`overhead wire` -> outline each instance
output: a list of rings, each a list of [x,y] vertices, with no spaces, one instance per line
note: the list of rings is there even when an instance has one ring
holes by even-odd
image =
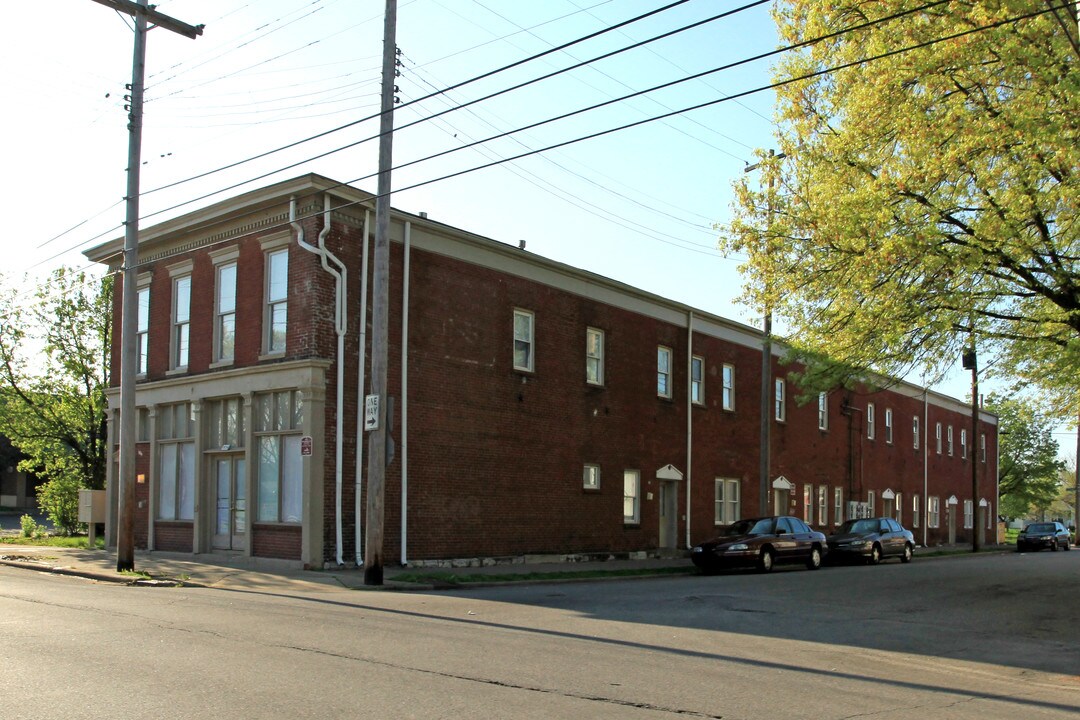
[[[456,89],[524,64],[536,59],[599,36],[619,28],[647,18],[688,2],[690,0],[674,0],[673,2],[603,29],[575,39],[556,47],[516,61],[457,83],[441,90],[409,102],[414,103],[422,102],[443,92]],[[259,154],[143,192],[143,196],[209,176],[283,151],[380,117],[381,113],[376,113]]]

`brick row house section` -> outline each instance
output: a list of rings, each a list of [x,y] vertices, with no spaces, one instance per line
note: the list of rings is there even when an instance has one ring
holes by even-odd
[[[409,564],[541,554],[644,553],[680,552],[738,518],[759,515],[760,333],[755,329],[428,219],[394,210],[391,225],[389,392],[395,399],[395,456],[387,472],[384,557]],[[320,567],[362,559],[364,490],[365,446],[357,441],[369,362],[361,362],[361,336],[371,336],[362,261],[375,223],[371,195],[320,176],[308,175],[248,193],[145,230],[140,235],[137,508],[137,547],[193,553],[235,553]],[[983,412],[975,435],[966,403],[906,383],[866,394],[838,390],[801,405],[776,349],[768,512],[793,514],[826,531],[857,513],[899,518],[924,543],[968,542],[977,531],[990,538],[996,500],[997,420]],[[321,246],[345,268],[343,314],[337,326],[337,282],[316,250]],[[88,257],[118,270],[121,239],[88,250]],[[115,537],[116,463],[109,472],[110,539]],[[118,387],[110,392],[110,439],[118,441]],[[121,292],[116,293],[113,363],[119,365]],[[972,463],[980,481],[980,497],[971,496]]]

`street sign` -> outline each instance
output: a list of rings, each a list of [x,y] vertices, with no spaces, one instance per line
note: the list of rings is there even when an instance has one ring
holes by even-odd
[[[378,429],[379,411],[379,395],[367,395],[365,398],[364,430],[374,430]]]

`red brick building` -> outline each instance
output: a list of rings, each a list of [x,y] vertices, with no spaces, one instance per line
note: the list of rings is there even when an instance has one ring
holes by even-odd
[[[389,392],[397,401],[392,430],[397,450],[387,473],[384,557],[410,563],[537,554],[649,553],[684,549],[737,518],[760,515],[759,462],[761,334],[743,325],[428,219],[394,211],[391,223]],[[194,553],[227,552],[299,561],[308,566],[355,562],[362,542],[363,452],[357,429],[369,370],[358,349],[370,345],[370,283],[361,281],[375,220],[371,195],[311,174],[245,194],[148,229],[140,233],[136,546]],[[768,511],[799,515],[826,532],[854,512],[897,517],[924,543],[964,542],[991,525],[996,505],[996,418],[983,412],[975,437],[966,403],[904,383],[868,394],[834,391],[800,407],[776,351]],[[118,269],[122,242],[118,239],[87,252],[90,258]],[[119,365],[121,292],[116,293],[114,364]],[[111,440],[117,442],[118,391],[112,392]],[[343,297],[336,293],[335,258],[344,270]],[[116,467],[109,473],[110,508],[116,507]],[[979,477],[980,497],[971,497],[972,462]]]

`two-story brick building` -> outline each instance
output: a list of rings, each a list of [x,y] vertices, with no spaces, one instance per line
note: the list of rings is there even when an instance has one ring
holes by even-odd
[[[717,526],[760,513],[759,460],[761,334],[752,328],[427,218],[394,211],[391,223],[389,392],[395,399],[395,457],[387,472],[385,557],[411,562],[526,555],[677,551],[715,533]],[[361,408],[369,371],[359,349],[369,347],[370,251],[375,206],[368,193],[309,174],[241,195],[142,231],[140,238],[137,417],[136,545],[183,552],[234,552],[323,566],[360,558],[365,487]],[[800,407],[775,350],[768,509],[798,515],[826,531],[856,511],[897,516],[927,544],[969,540],[972,533],[990,527],[996,504],[996,418],[984,412],[974,437],[966,403],[904,383],[870,393],[832,392]],[[122,242],[116,239],[86,253],[92,259],[118,269]],[[112,392],[111,441],[116,444],[118,392]],[[109,475],[110,508],[116,507],[116,466]],[[119,365],[119,291],[113,362]],[[971,497],[972,462],[980,479],[979,497]]]

